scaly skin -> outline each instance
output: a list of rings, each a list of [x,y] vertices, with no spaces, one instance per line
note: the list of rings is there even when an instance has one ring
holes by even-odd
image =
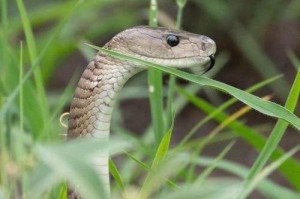
[[[113,105],[118,92],[129,78],[140,71],[147,68],[143,66],[120,60],[98,53],[92,61],[88,65],[81,77],[77,86],[70,110],[68,129],[68,138],[72,138],[89,136],[95,138],[108,140],[109,136],[110,123]],[[145,26],[141,26],[125,30],[114,37],[104,47],[124,54],[169,67],[183,68],[192,67],[202,67],[204,72],[213,65],[214,61],[212,58],[216,50],[216,46],[213,40],[205,36],[194,34],[184,31],[161,28],[154,28]],[[96,154],[93,163],[103,182],[106,187],[107,193],[110,196],[109,182],[108,159],[108,151],[105,151],[101,154]],[[178,45],[172,47],[166,42],[169,35],[176,35],[180,40]]]

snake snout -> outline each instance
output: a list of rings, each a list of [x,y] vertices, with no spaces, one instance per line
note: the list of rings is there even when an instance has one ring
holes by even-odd
[[[202,39],[201,45],[202,49],[209,58],[209,63],[206,65],[208,66],[206,70],[204,71],[206,72],[210,70],[215,64],[215,56],[214,56],[216,52],[216,43],[210,38],[206,36],[202,36],[201,41]]]
[[[202,36],[201,41],[202,41],[201,44],[201,48],[207,55],[211,55],[215,54],[216,50],[216,43],[210,38],[206,36]]]

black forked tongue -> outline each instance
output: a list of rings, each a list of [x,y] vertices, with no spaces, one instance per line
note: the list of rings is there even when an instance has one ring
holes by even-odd
[[[210,64],[208,68],[207,68],[205,72],[208,72],[215,64],[215,59],[214,55],[211,55],[209,56],[210,60]]]

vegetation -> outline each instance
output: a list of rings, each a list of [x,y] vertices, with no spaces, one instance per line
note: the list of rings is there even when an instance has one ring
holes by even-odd
[[[112,176],[112,198],[155,198],[159,199],[204,198],[212,199],[223,198],[300,198],[300,161],[295,154],[300,150],[300,145],[291,146],[287,149],[279,145],[281,140],[291,134],[299,134],[300,120],[293,112],[299,107],[300,81],[300,58],[291,50],[286,52],[290,61],[294,76],[281,75],[278,66],[265,51],[262,45],[266,24],[282,21],[292,21],[299,18],[300,1],[292,0],[287,3],[281,0],[267,0],[251,4],[252,13],[240,1],[202,0],[172,0],[164,2],[132,0],[125,5],[123,0],[95,0],[41,1],[37,4],[33,1],[13,1],[1,0],[0,52],[0,198],[67,198],[67,184],[78,186],[81,195],[85,198],[104,198],[102,183],[88,163],[91,154],[106,147],[111,151],[110,169]],[[185,15],[183,9],[190,4],[203,10],[203,29],[213,32],[220,30],[227,33],[244,59],[264,78],[244,91],[211,78],[223,72],[222,68],[233,59],[224,47],[219,49],[216,66],[206,77],[167,68],[93,46],[88,46],[83,43],[96,43],[97,38],[104,38],[102,42],[108,41],[109,36],[123,29],[149,21],[152,26],[157,26],[157,13],[159,24],[180,28]],[[76,72],[75,68],[85,64],[71,62],[78,53],[88,62],[95,54],[94,48],[117,58],[142,63],[149,66],[148,83],[144,81],[146,73],[141,73],[123,89],[114,112],[111,137],[109,145],[88,139],[65,141],[66,130],[60,122],[60,116],[68,107],[80,72]],[[125,100],[148,99],[147,88],[151,84],[156,92],[149,94],[151,118],[152,122],[141,136],[125,128],[121,112],[121,102]],[[179,141],[174,141],[174,130],[179,121],[175,119],[189,102],[206,115],[191,129],[185,129]],[[239,150],[235,143],[241,141],[259,153],[248,167],[226,157],[230,152]],[[174,10],[177,6],[177,23],[170,19],[158,5],[166,8],[169,4]],[[213,156],[207,156],[205,149],[218,146],[225,146]],[[68,86],[50,86],[59,79],[59,74],[64,77],[69,77],[65,82]],[[268,176],[275,171],[285,178],[286,185]],[[273,118],[258,122],[255,115],[267,115]],[[163,74],[169,77],[168,85],[163,85]],[[188,80],[184,85],[175,82],[177,78]],[[252,110],[257,110],[253,117],[244,117]],[[259,91],[265,97],[260,98],[251,93]],[[203,127],[209,122],[214,126],[212,130]],[[232,98],[224,98],[219,91],[229,94]],[[238,18],[243,11],[250,18]],[[244,74],[234,74],[243,76],[242,81],[251,78]],[[206,91],[207,97],[198,97],[202,91]],[[282,106],[272,101],[279,100],[286,103]],[[230,176],[215,173],[220,170],[226,172]],[[243,107],[235,105],[240,101],[244,103]],[[253,124],[244,123],[245,118]],[[266,87],[272,89],[273,96],[269,91]],[[199,136],[205,132],[206,136]]]

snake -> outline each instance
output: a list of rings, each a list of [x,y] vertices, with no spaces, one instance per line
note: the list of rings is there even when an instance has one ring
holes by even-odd
[[[106,141],[109,139],[110,125],[113,108],[117,95],[129,78],[141,71],[148,68],[141,64],[115,58],[99,51],[85,69],[76,87],[74,96],[71,102],[69,113],[67,139],[73,139],[83,137],[89,137]],[[181,30],[171,29],[163,27],[137,26],[123,31],[114,36],[103,48],[167,67],[178,68],[188,68],[195,67],[199,68],[205,72],[212,68],[215,62],[216,44],[212,39],[204,35],[196,34]],[[108,195],[110,195],[109,162],[109,155],[108,151],[104,151],[103,153],[96,155],[91,162],[103,184]]]

